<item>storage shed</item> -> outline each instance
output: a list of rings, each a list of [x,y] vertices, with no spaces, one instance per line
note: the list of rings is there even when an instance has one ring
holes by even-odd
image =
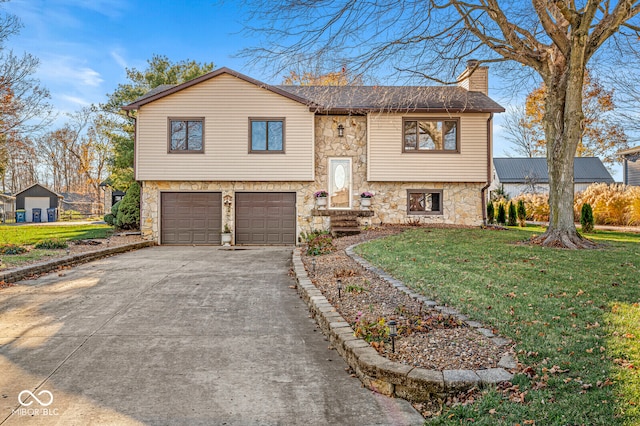
[[[32,222],[34,218],[34,209],[40,209],[41,214],[40,219],[41,222],[47,222],[49,218],[48,219],[47,209],[53,208],[58,209],[61,196],[40,184],[35,184],[15,194],[16,202],[16,211],[25,210],[25,216],[26,222]]]

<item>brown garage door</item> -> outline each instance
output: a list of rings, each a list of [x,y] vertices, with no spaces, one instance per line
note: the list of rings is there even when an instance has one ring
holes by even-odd
[[[235,193],[236,205],[236,244],[265,244],[269,245],[288,244],[295,244],[296,238],[296,193]]]
[[[210,193],[166,192],[161,194],[161,244],[220,244],[221,218],[221,193]]]

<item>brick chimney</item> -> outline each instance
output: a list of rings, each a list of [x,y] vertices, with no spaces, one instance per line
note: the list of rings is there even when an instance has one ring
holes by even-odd
[[[458,77],[458,86],[462,87],[467,90],[480,92],[488,96],[488,66],[479,66],[479,61],[474,59],[467,61],[467,67]]]

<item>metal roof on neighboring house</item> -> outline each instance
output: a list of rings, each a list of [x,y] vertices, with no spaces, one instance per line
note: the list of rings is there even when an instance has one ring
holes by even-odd
[[[230,75],[308,106],[314,112],[331,114],[366,113],[371,111],[380,112],[504,112],[504,108],[483,93],[470,91],[456,86],[301,86],[269,85],[227,68],[221,68],[179,85],[166,85],[158,86],[128,105],[121,107],[125,110],[135,110],[146,104],[223,74]]]
[[[549,179],[548,174],[547,162],[546,158],[493,158],[494,168],[500,183],[548,183]],[[576,157],[574,160],[574,183],[594,183],[598,182],[611,183],[615,182],[599,158],[595,157]]]

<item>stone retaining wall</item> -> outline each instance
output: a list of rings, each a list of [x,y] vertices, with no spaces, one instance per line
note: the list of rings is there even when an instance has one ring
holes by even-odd
[[[381,394],[402,398],[414,402],[430,401],[434,396],[441,397],[449,393],[455,393],[477,386],[491,385],[511,380],[513,375],[504,368],[516,368],[515,361],[509,355],[505,355],[497,368],[481,370],[430,370],[410,366],[389,360],[381,355],[365,341],[356,337],[354,331],[309,279],[301,258],[300,251],[296,249],[293,255],[293,266],[298,282],[298,292],[305,301],[323,333],[327,336],[332,345],[345,360],[366,387]],[[438,306],[422,296],[412,292],[397,281],[391,284],[400,290],[420,299],[426,306],[430,306],[444,313],[453,314],[466,321],[469,326],[475,326],[479,332],[489,332],[496,345],[505,346],[509,344],[509,340],[493,335],[490,330],[482,328],[480,324],[473,322],[450,308]],[[352,247],[346,253],[353,255]]]
[[[95,251],[87,252],[48,261],[25,266],[9,271],[0,274],[0,281],[11,283],[29,278],[35,275],[44,274],[55,270],[61,267],[66,266],[79,264],[121,253],[146,247],[154,246],[156,243],[149,241],[143,241],[105,249],[100,249]]]

